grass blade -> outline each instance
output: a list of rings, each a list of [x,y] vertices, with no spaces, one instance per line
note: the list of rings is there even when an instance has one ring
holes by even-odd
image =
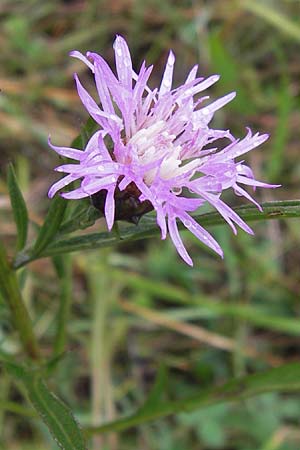
[[[297,41],[300,42],[300,24],[295,23],[283,14],[278,10],[276,10],[273,6],[264,4],[263,2],[259,2],[254,0],[241,0],[240,4],[242,8],[252,13],[261,18],[278,30]]]

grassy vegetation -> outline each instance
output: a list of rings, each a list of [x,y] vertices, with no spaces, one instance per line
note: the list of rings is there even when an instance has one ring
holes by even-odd
[[[69,405],[83,427],[97,426],[133,413],[149,394],[162,364],[167,372],[167,379],[158,392],[160,400],[169,402],[199,395],[199,391],[223,384],[231,377],[243,376],[299,360],[300,312],[299,281],[300,248],[299,218],[282,221],[264,221],[253,224],[255,236],[251,237],[242,232],[235,237],[227,227],[211,225],[210,230],[224,248],[225,260],[219,260],[188,234],[184,238],[196,264],[192,269],[181,262],[169,240],[161,241],[156,237],[119,246],[34,261],[17,273],[44,357],[57,357],[50,369],[49,386]],[[265,145],[248,156],[258,178],[282,184],[283,188],[268,192],[256,192],[260,201],[299,199],[300,166],[299,145],[300,4],[296,1],[264,0],[159,1],[155,0],[76,1],[2,0],[0,4],[1,46],[0,84],[0,232],[11,255],[18,244],[6,180],[9,162],[13,162],[17,178],[25,197],[30,221],[29,238],[34,235],[50,206],[45,192],[56,177],[52,170],[58,159],[47,147],[48,133],[55,144],[68,145],[77,135],[87,118],[74,87],[72,73],[76,72],[92,87],[92,82],[83,64],[68,57],[70,50],[95,50],[113,64],[112,42],[116,32],[127,37],[137,67],[145,59],[156,66],[151,83],[158,84],[169,48],[173,49],[177,58],[175,82],[182,82],[189,68],[198,62],[202,74],[220,73],[222,78],[213,92],[214,97],[236,89],[237,99],[217,114],[218,126],[231,129],[242,137],[246,126],[272,135]],[[90,449],[128,450],[135,448],[148,450],[299,450],[300,394],[270,392],[259,396],[166,416],[152,422],[103,435],[95,434],[90,440]],[[22,386],[12,380],[0,366],[0,450],[53,450],[57,448],[44,425],[39,422]],[[0,298],[0,358],[24,359],[16,335],[10,325],[8,312]],[[106,231],[100,219],[88,231]]]

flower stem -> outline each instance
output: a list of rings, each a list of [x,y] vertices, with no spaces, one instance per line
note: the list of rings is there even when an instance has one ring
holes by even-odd
[[[62,354],[65,350],[66,343],[67,337],[67,329],[70,313],[72,293],[72,260],[70,255],[57,256],[56,259],[60,258],[60,272],[58,273],[60,286],[60,298],[59,309],[57,315],[57,326],[55,339],[54,346],[54,354],[58,355]]]
[[[17,278],[15,273],[9,262],[7,254],[1,240],[0,242],[0,291],[10,311],[14,325],[19,334],[22,345],[25,352],[29,357],[35,360],[39,358],[39,350],[37,341],[34,334],[31,320],[26,307],[23,301],[19,287]]]
[[[113,420],[114,416],[114,408],[110,369],[112,355],[111,342],[113,333],[111,327],[111,315],[114,302],[114,297],[116,288],[107,259],[108,251],[102,251],[101,260],[99,256],[90,258],[91,263],[88,275],[90,294],[93,305],[93,316],[91,332],[91,374],[92,396],[92,421],[95,426],[107,421]],[[116,436],[110,435],[108,441],[101,436],[95,436],[92,443],[92,448],[97,449],[101,448],[108,444],[111,449],[116,448]]]

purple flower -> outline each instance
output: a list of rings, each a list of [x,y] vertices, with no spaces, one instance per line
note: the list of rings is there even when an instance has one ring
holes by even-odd
[[[193,264],[178,232],[177,219],[201,241],[222,256],[222,249],[213,237],[191,217],[191,213],[207,202],[216,209],[236,233],[236,224],[248,233],[253,234],[251,228],[220,198],[223,191],[231,188],[239,196],[244,196],[261,209],[259,205],[242,186],[271,188],[276,186],[256,181],[251,170],[243,161],[235,161],[238,157],[260,145],[268,138],[267,134],[254,134],[249,130],[244,139],[237,139],[227,130],[216,130],[209,126],[215,112],[236,97],[234,92],[208,104],[203,105],[209,96],[199,97],[199,93],[205,90],[218,81],[219,75],[213,75],[205,79],[197,77],[197,66],[193,67],[183,85],[172,89],[172,81],[175,55],[170,51],[160,86],[151,90],[147,84],[152,70],[143,63],[138,73],[134,71],[128,47],[124,38],[117,36],[114,45],[117,77],[112,71],[104,59],[96,53],[88,52],[86,57],[74,50],[70,55],[83,61],[91,70],[94,76],[101,106],[88,93],[75,74],[75,79],[79,96],[90,115],[99,125],[99,130],[92,135],[84,150],[50,145],[58,154],[79,162],[59,166],[56,170],[68,174],[49,189],[49,196],[53,197],[59,190],[75,180],[80,180],[80,186],[71,191],[60,194],[67,199],[78,199],[91,196],[96,206],[103,210],[109,231],[115,220],[126,218],[135,222],[144,213],[154,208],[162,239],[165,239],[168,231],[177,251],[186,263]],[[220,149],[211,144],[221,139],[228,143]],[[127,217],[121,206],[123,201],[131,211]]]

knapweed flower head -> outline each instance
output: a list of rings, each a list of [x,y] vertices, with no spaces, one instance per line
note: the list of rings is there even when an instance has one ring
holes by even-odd
[[[83,61],[91,69],[100,100],[93,99],[75,75],[78,94],[89,114],[99,125],[99,130],[92,135],[84,150],[50,145],[58,154],[76,161],[75,163],[61,165],[55,170],[68,174],[49,189],[49,196],[53,197],[58,191],[76,180],[81,180],[78,188],[60,194],[67,199],[92,198],[94,205],[103,211],[110,231],[115,220],[126,219],[135,222],[146,212],[154,209],[162,240],[169,234],[178,252],[186,263],[193,264],[178,231],[178,220],[206,245],[222,256],[222,249],[216,241],[190,214],[207,202],[215,208],[236,233],[236,225],[252,235],[252,229],[220,198],[224,190],[232,189],[235,194],[245,197],[261,209],[259,205],[242,186],[270,188],[274,186],[256,180],[250,168],[242,161],[236,161],[237,158],[260,145],[268,138],[267,134],[253,134],[249,129],[243,139],[237,139],[227,130],[218,130],[209,126],[215,112],[224,106],[236,96],[234,92],[207,104],[208,97],[198,95],[218,81],[219,75],[213,75],[205,79],[197,77],[197,66],[192,68],[183,85],[172,89],[172,83],[175,55],[170,51],[159,88],[152,89],[147,85],[152,69],[143,62],[138,73],[133,69],[130,53],[126,42],[121,36],[117,36],[114,44],[116,75],[110,68],[105,60],[98,54],[89,51],[85,56],[75,50],[70,55]],[[226,143],[220,148],[213,143],[219,140]]]

